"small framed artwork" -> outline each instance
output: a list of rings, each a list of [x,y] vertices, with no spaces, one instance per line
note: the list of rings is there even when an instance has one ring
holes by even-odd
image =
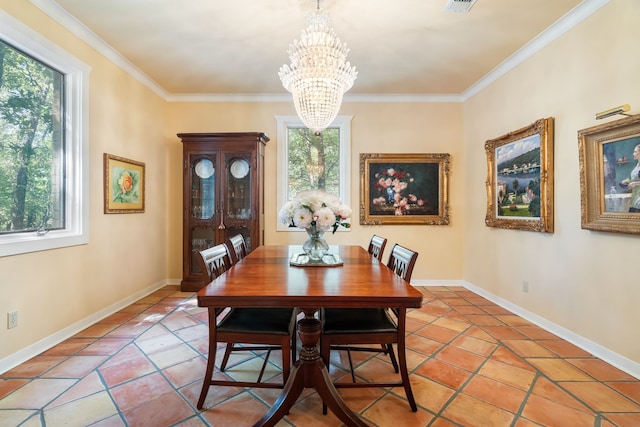
[[[580,166],[581,224],[583,229],[636,234],[640,234],[640,114],[578,131]]]
[[[105,153],[104,154],[104,214],[121,213],[139,213],[144,212],[145,204],[145,164],[143,163]]]
[[[488,175],[486,183],[487,193],[487,210],[485,224],[492,227],[553,233],[553,117],[538,120],[530,125],[497,138],[485,142],[485,149],[487,157]]]
[[[360,207],[360,225],[400,224],[449,225],[448,180],[450,164],[450,155],[445,153],[429,154],[382,154],[360,153],[361,194]]]

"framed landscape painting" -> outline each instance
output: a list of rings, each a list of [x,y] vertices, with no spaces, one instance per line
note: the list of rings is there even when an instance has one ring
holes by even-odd
[[[361,194],[360,207],[360,224],[367,225],[392,224],[411,224],[444,225],[449,224],[448,181],[450,162],[450,155],[445,153],[431,154],[382,154],[360,153]]]
[[[578,131],[580,163],[581,221],[581,228],[590,230],[640,234],[640,115],[636,115]]]
[[[553,233],[553,118],[543,118],[528,126],[491,140],[486,141],[485,148],[487,157],[488,175],[486,183],[487,193],[487,211],[485,219],[486,226]]]
[[[139,213],[144,212],[145,204],[145,164],[143,163],[105,153],[104,154],[104,214],[121,213]]]

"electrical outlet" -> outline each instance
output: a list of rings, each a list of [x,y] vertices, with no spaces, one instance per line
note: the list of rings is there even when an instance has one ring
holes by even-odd
[[[7,329],[9,329],[14,328],[18,326],[18,311],[12,311],[7,314]]]
[[[529,282],[525,280],[523,283],[522,288],[523,292],[528,293],[529,289]]]

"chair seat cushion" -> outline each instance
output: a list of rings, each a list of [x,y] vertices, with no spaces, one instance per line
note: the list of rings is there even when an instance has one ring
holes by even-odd
[[[220,332],[263,334],[282,335],[290,335],[295,324],[294,313],[294,309],[286,308],[234,308],[218,323],[217,330]]]
[[[377,308],[326,308],[323,313],[323,333],[327,335],[336,334],[356,334],[360,333],[364,334],[379,333],[397,333],[397,327],[385,309]]]

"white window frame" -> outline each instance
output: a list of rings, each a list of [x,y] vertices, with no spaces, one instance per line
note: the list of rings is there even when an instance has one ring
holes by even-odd
[[[5,42],[64,74],[65,90],[64,144],[65,148],[65,228],[44,233],[33,232],[15,233],[0,236],[0,256],[6,256],[78,245],[87,244],[89,240],[88,153],[88,127],[89,81],[90,67],[0,9],[0,38]]]
[[[306,127],[297,116],[284,116],[276,115],[277,127],[277,207],[278,212],[287,201],[288,175],[288,129],[292,127]],[[351,143],[350,136],[351,121],[353,116],[349,115],[336,116],[336,118],[329,127],[339,129],[340,145],[340,173],[339,196],[342,202],[350,206],[350,165],[351,161],[350,150]],[[305,231],[295,227],[289,227],[278,220],[276,230],[279,231]],[[338,227],[337,232],[350,231],[350,228]]]

